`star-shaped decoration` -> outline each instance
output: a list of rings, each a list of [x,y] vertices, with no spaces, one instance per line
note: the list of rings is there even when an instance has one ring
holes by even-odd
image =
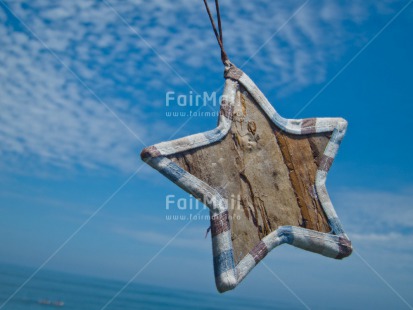
[[[280,116],[252,80],[232,63],[227,62],[225,70],[225,87],[222,99],[218,126],[213,130],[158,144],[145,148],[140,155],[143,160],[183,189],[208,206],[210,210],[214,268],[217,289],[221,292],[234,289],[244,278],[273,248],[285,243],[333,258],[340,259],[350,255],[352,251],[351,243],[344,231],[328,195],[325,184],[327,174],[347,129],[347,122],[341,118],[286,119]]]

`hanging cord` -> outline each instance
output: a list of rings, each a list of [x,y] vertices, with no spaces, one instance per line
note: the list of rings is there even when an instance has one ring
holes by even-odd
[[[229,60],[227,55],[224,49],[223,41],[222,28],[221,19],[218,0],[215,0],[215,4],[217,13],[218,25],[218,31],[215,24],[215,23],[208,5],[207,0],[204,0],[204,2],[210,21],[217,40],[221,50],[221,59],[224,65],[228,65]]]
[[[216,12],[217,12],[218,24],[219,35],[222,46],[223,46],[224,43],[222,31],[221,18],[219,5],[218,0],[215,0]]]

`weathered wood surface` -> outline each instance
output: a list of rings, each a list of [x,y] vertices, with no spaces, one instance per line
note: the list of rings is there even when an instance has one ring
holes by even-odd
[[[327,233],[330,228],[317,196],[315,188],[315,176],[319,160],[330,138],[330,134],[292,135],[282,131],[271,122],[250,95],[241,87],[237,94],[231,130],[223,140],[212,145],[170,156],[173,161],[184,169],[218,190],[228,202],[235,263],[239,262],[262,238],[279,227],[285,225],[299,226]]]

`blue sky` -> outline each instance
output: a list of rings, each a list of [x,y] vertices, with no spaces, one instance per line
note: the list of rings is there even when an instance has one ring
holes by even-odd
[[[184,95],[217,91],[224,83],[218,48],[201,1],[50,1],[0,1],[0,261],[36,267],[41,265],[87,220],[91,218],[44,267],[128,281],[150,261],[134,281],[215,293],[210,239],[203,236],[209,224],[206,220],[192,221],[155,259],[151,260],[187,222],[166,220],[167,214],[191,215],[199,210],[166,210],[165,201],[167,195],[188,199],[187,195],[155,171],[141,164],[139,153],[143,147],[164,140],[211,129],[216,125],[216,117],[166,117],[169,111],[197,111],[200,107],[165,106],[165,95],[169,91]],[[349,259],[336,261],[285,246],[274,250],[264,261],[279,278],[262,265],[258,266],[231,295],[238,296],[249,294],[288,302],[294,307],[304,307],[296,296],[311,308],[326,308],[340,301],[336,308],[408,308],[413,302],[410,292],[413,286],[413,192],[410,126],[413,112],[412,104],[413,6],[409,1],[332,1],[228,1],[221,1],[226,49],[231,60],[250,76],[283,117],[340,116],[348,120],[349,128],[327,182],[332,200],[356,251]],[[219,107],[210,105],[199,109],[205,112],[217,111]],[[279,279],[293,291],[293,295]]]

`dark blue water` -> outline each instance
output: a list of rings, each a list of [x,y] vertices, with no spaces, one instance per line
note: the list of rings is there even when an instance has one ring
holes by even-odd
[[[35,310],[60,309],[70,310],[75,309],[87,310],[100,309],[117,293],[124,283],[117,281],[73,275],[52,271],[41,271],[29,282],[5,305],[3,304],[31,274],[33,270],[22,267],[0,264],[0,310],[16,310],[31,309]],[[247,299],[219,294],[207,294],[132,283],[129,287],[113,301],[106,309],[223,309],[273,309],[275,304],[259,299]],[[63,301],[65,306],[59,306],[40,304],[41,299],[47,302]],[[279,302],[276,308],[288,308],[288,306],[283,307]]]

